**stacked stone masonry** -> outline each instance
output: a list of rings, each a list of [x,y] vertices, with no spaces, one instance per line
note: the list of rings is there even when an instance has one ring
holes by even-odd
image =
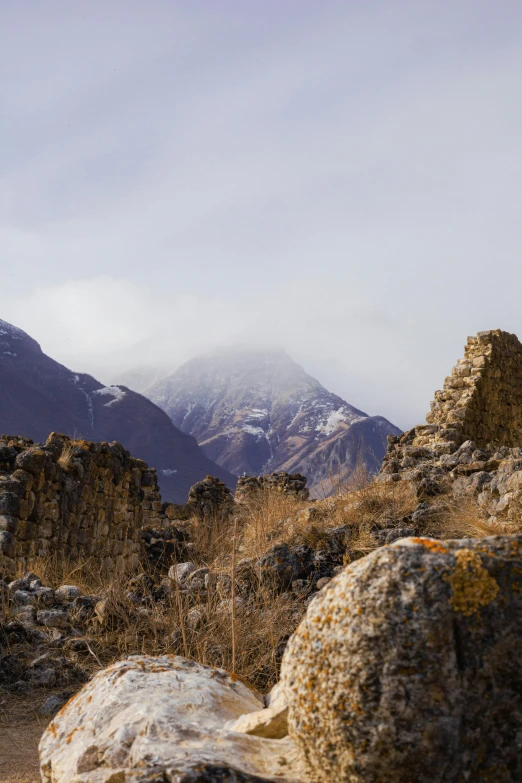
[[[91,443],[52,433],[45,444],[35,444],[28,439],[3,435],[0,441],[0,572],[6,575],[31,567],[37,558],[56,556],[74,561],[89,561],[101,568],[120,571],[137,567],[141,546],[141,530],[144,525],[161,525],[164,518],[164,506],[159,495],[155,471],[144,462],[134,458],[118,443]]]
[[[243,476],[239,477],[235,493],[235,500],[239,503],[244,502],[261,491],[275,491],[298,498],[302,500],[307,500],[309,496],[309,491],[306,487],[307,482],[307,478],[300,474],[289,474],[286,472],[275,472],[270,474],[266,474],[259,476]]]
[[[436,441],[453,442],[458,446],[466,440],[473,440],[479,448],[490,445],[514,447],[522,445],[522,346],[516,336],[499,330],[478,333],[476,337],[468,337],[464,358],[458,361],[451,374],[445,381],[443,390],[437,391],[429,413],[426,418],[428,425],[434,425],[436,429],[429,427],[424,432],[417,428],[416,445],[422,445]]]
[[[412,481],[421,502],[413,521],[420,520],[428,510],[423,508],[424,499],[450,491],[453,495],[474,497],[491,525],[500,532],[510,532],[513,524],[519,522],[522,508],[522,345],[516,336],[499,330],[492,330],[468,338],[464,358],[459,360],[450,377],[446,378],[443,390],[436,392],[426,424],[418,426],[400,436],[391,436],[379,477],[380,481]]]

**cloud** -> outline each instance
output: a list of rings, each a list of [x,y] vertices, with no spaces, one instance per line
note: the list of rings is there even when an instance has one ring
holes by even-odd
[[[356,405],[408,426],[423,418],[431,396],[460,354],[467,334],[498,326],[522,334],[520,307],[522,229],[518,213],[522,195],[521,127],[522,5],[509,2],[499,12],[492,0],[454,4],[373,1],[362,5],[269,0],[261,6],[229,0],[185,4],[156,0],[153,11],[137,0],[67,5],[52,0],[28,13],[16,4],[0,8],[0,67],[9,72],[0,142],[8,152],[0,163],[0,246],[2,250],[2,308],[0,315],[30,332],[50,354],[76,368],[107,376],[140,362],[174,364],[217,344],[246,341],[282,345],[325,383]]]

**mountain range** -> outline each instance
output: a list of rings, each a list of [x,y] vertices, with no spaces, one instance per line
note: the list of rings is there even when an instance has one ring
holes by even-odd
[[[180,431],[173,423],[167,414],[150,400],[123,385],[105,386],[89,375],[73,372],[44,354],[36,341],[20,329],[0,319],[0,433],[26,436],[36,441],[44,441],[52,430],[76,437],[97,441],[118,441],[136,457],[143,459],[151,466],[156,468],[163,499],[172,502],[185,502],[191,485],[209,474],[217,476],[233,489],[236,482],[236,475],[212,462],[189,433]]]
[[[280,471],[299,472],[307,476],[313,496],[329,495],[339,481],[343,482],[359,460],[371,473],[378,470],[387,446],[387,436],[401,431],[382,416],[370,416],[326,389],[283,351],[242,348],[230,348],[192,359],[167,376],[144,389],[143,393],[166,412],[176,427],[195,438],[209,458],[235,475]],[[142,380],[151,376],[142,371],[135,378]]]

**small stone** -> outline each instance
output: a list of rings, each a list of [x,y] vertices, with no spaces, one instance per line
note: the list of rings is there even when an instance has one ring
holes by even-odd
[[[51,667],[45,667],[47,668],[37,669],[35,671],[31,672],[30,679],[31,684],[36,687],[51,687],[56,683],[57,677],[57,673],[55,669]]]
[[[235,721],[225,724],[225,728],[236,732],[261,737],[268,739],[282,739],[288,735],[288,704],[269,707],[263,710],[243,715]]]
[[[72,601],[82,595],[81,590],[77,586],[69,585],[61,585],[55,592],[55,596],[57,600],[63,602]]]
[[[43,703],[39,710],[39,714],[44,717],[54,717],[61,708],[66,703],[63,699],[56,695],[52,695]]]
[[[323,577],[317,581],[316,586],[316,590],[318,591],[322,590],[325,586],[331,582],[331,578],[325,577]]]
[[[177,563],[169,568],[168,575],[171,580],[182,586],[187,582],[189,576],[197,570],[195,564],[192,562],[185,562],[183,563]]]
[[[36,604],[36,596],[29,592],[24,590],[19,589],[14,591],[12,595],[12,599],[15,604],[20,605],[32,605]]]
[[[57,609],[39,610],[36,615],[36,619],[39,624],[55,628],[63,628],[69,625],[67,612]]]

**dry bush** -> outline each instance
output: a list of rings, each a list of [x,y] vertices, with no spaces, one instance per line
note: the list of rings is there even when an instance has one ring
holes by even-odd
[[[85,444],[87,442],[82,439],[78,437],[69,440],[65,443],[61,453],[58,459],[58,463],[64,471],[68,471],[70,467],[71,462],[73,458],[73,452],[76,446]]]
[[[428,518],[423,531],[425,535],[441,539],[478,538],[495,535],[520,533],[522,529],[522,515],[517,515],[515,520],[509,519],[500,519],[494,523],[490,521],[488,513],[481,508],[475,496],[469,495],[453,495],[450,491],[437,498],[433,504],[435,512],[432,519]]]
[[[239,513],[241,534],[239,551],[242,557],[259,557],[266,551],[270,544],[285,538],[287,532],[285,528],[286,521],[293,517],[300,511],[310,506],[310,501],[304,501],[274,489],[255,492],[241,504]]]

